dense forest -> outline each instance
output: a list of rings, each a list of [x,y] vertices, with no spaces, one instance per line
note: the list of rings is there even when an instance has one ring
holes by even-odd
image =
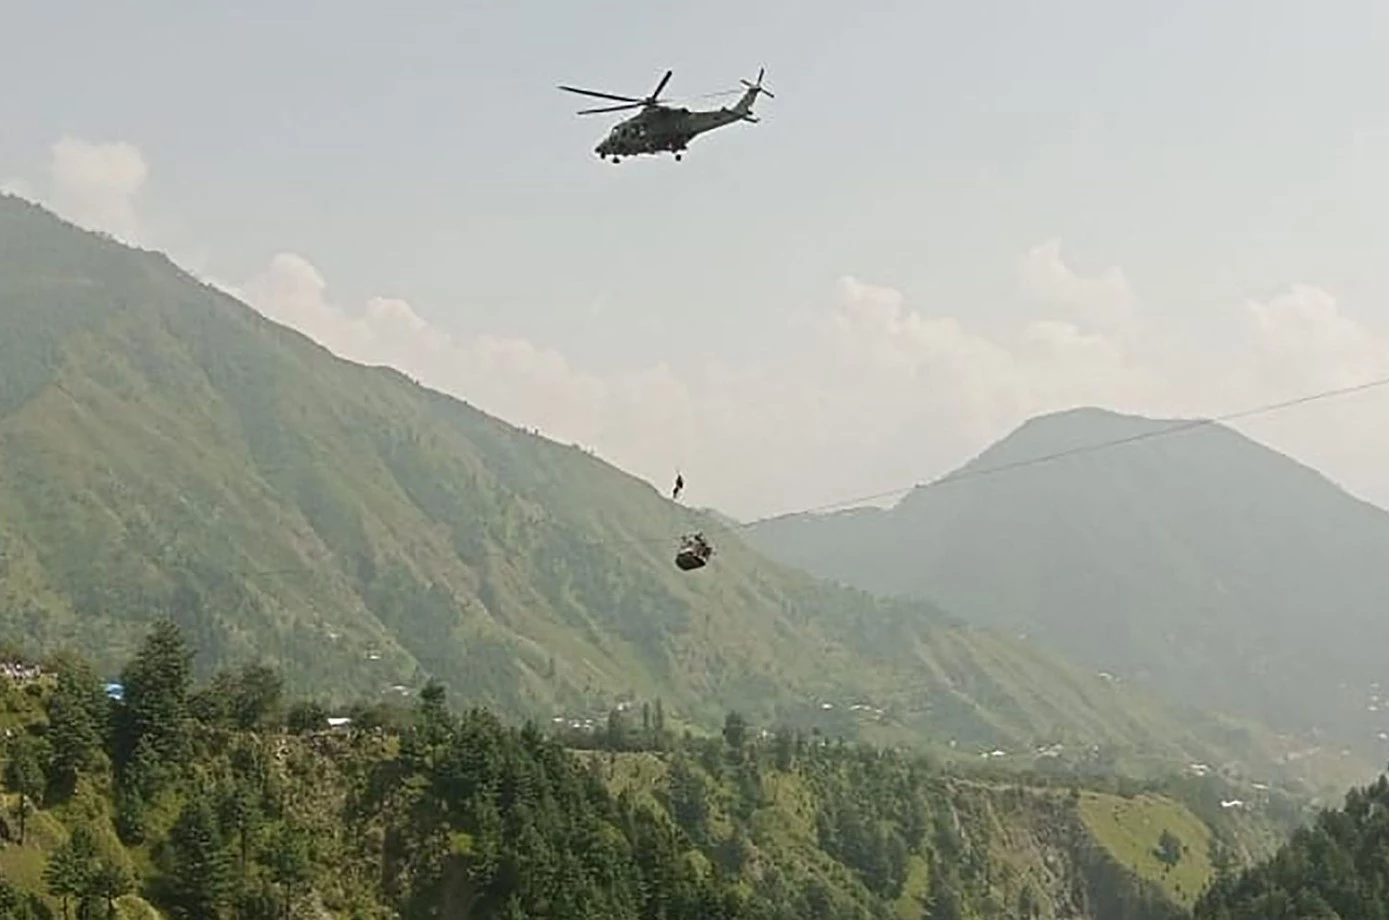
[[[1208,879],[1248,858],[1249,835],[1204,814],[1199,795],[1151,783],[1116,789],[1113,777],[1086,780],[961,773],[922,756],[783,729],[761,730],[729,712],[721,734],[700,738],[666,729],[660,701],[613,712],[607,725],[594,732],[551,734],[532,723],[511,727],[484,710],[455,711],[438,683],[429,684],[412,705],[362,704],[334,719],[320,703],[286,700],[280,674],[259,664],[221,671],[203,684],[193,680],[192,651],[176,625],[157,623],[122,673],[118,692],[105,687],[88,661],[68,652],[35,667],[10,666],[3,697],[5,809],[0,832],[0,894],[9,916],[227,918],[339,917],[656,918],[918,918],[1109,916],[1139,920],[1182,917]],[[1122,828],[1101,825],[1131,807],[1130,829],[1143,828],[1135,852],[1124,852]]]
[[[1310,825],[1297,830],[1285,846],[1271,859],[1239,875],[1218,879],[1197,903],[1196,920],[1334,920],[1338,918],[1381,920],[1389,917],[1389,778],[1382,776],[1373,784],[1348,792],[1342,809],[1322,811]]]

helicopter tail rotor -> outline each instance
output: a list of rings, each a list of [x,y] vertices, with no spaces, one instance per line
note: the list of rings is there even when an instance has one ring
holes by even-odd
[[[759,73],[755,83],[744,79],[740,81],[748,90],[734,110],[743,120],[755,123],[760,119],[750,113],[751,107],[759,94],[764,94],[771,98],[775,98],[775,94],[763,87],[762,82],[765,72],[765,67],[759,69]]]
[[[744,79],[740,82],[755,93],[762,93],[766,95],[770,98],[775,98],[775,94],[766,89],[762,85],[762,81],[765,74],[765,67],[759,69],[758,79],[755,83],[749,81]]]

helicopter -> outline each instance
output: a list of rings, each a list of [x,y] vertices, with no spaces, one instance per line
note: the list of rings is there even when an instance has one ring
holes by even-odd
[[[667,71],[652,94],[642,99],[616,95],[563,85],[558,87],[565,91],[598,98],[618,101],[625,104],[581,110],[577,115],[619,111],[641,107],[638,113],[614,126],[594,151],[601,158],[617,163],[622,157],[670,152],[678,162],[689,142],[699,135],[738,121],[758,122],[758,118],[751,114],[752,105],[760,92],[773,99],[775,95],[761,86],[765,68],[761,68],[756,83],[740,80],[747,89],[732,108],[693,111],[664,105],[658,98],[674,72]]]

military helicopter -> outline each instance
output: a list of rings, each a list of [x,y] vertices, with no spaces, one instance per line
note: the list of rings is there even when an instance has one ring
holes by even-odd
[[[665,105],[658,98],[674,72],[668,69],[653,93],[643,99],[616,95],[563,85],[558,88],[566,91],[598,98],[619,101],[625,104],[582,110],[578,114],[590,114],[619,111],[640,107],[641,111],[616,125],[593,151],[600,157],[618,163],[622,157],[670,152],[678,162],[689,142],[701,134],[738,121],[758,122],[758,118],[751,114],[752,104],[760,92],[773,99],[775,95],[761,86],[765,70],[761,68],[756,83],[740,80],[747,89],[733,107],[714,110],[697,111]]]

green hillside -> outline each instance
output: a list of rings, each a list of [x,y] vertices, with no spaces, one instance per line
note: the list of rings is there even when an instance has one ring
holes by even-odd
[[[293,691],[339,699],[400,695],[438,677],[455,696],[518,717],[601,719],[621,699],[662,700],[672,722],[712,726],[729,708],[869,739],[934,743],[971,757],[997,749],[1026,764],[1039,743],[1061,743],[1074,758],[1231,761],[1264,770],[1281,745],[1257,730],[1157,703],[1083,673],[1023,643],[959,625],[925,602],[887,602],[822,583],[724,538],[709,569],[683,574],[671,562],[678,533],[717,522],[676,506],[645,484],[579,450],[550,442],[419,386],[395,371],[351,364],[187,275],[159,254],[133,250],[60,221],[38,207],[0,197],[0,620],[4,637],[36,650],[78,647],[111,674],[154,618],[169,616],[193,639],[200,674],[219,664],[261,660],[283,669]]]
[[[1270,857],[1252,867],[1220,878],[1197,901],[1193,913],[1197,920],[1332,920],[1338,918],[1377,918],[1389,915],[1389,850],[1389,776],[1381,775],[1374,783],[1348,791],[1341,808],[1323,810]]]
[[[1224,427],[1210,425],[1152,439],[1151,432],[1177,424],[1089,409],[1035,418],[960,470],[961,480],[915,491],[893,509],[782,519],[749,529],[748,541],[783,561],[872,591],[932,598],[973,623],[1025,634],[1091,669],[1197,704],[1248,716],[1334,751],[1346,745],[1374,764],[1389,752],[1389,665],[1381,651],[1389,639],[1389,566],[1389,513],[1353,498],[1319,474]],[[1135,436],[1143,439],[971,479],[978,471]]]
[[[0,716],[9,731],[0,752],[4,789],[0,807],[0,915],[21,920],[73,916],[153,917],[258,920],[290,916],[431,918],[599,917],[650,920],[876,920],[1103,917],[1113,920],[1179,920],[1222,865],[1235,870],[1273,852],[1262,837],[1286,838],[1299,814],[1273,800],[1253,803],[1237,821],[1202,802],[1226,788],[1216,779],[1149,785],[1117,794],[1101,786],[1028,785],[944,769],[925,758],[780,730],[768,735],[730,713],[722,737],[683,740],[659,726],[619,726],[577,751],[529,726],[513,729],[486,712],[451,713],[441,687],[431,684],[410,707],[359,707],[352,725],[328,729],[306,704],[289,702],[274,671],[222,672],[208,683],[191,680],[190,652],[178,629],[160,625],[123,669],[125,699],[108,702],[92,669],[71,654],[45,663],[39,675],[0,679]]]

